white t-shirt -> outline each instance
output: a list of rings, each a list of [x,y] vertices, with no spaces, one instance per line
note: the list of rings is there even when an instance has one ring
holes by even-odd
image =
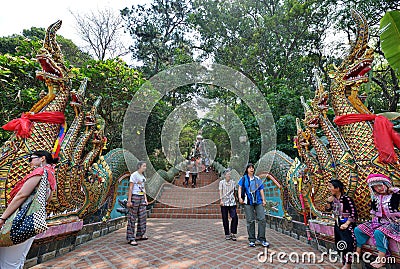
[[[145,184],[146,178],[141,174],[137,171],[133,172],[130,177],[130,182],[134,184],[133,186],[132,193],[133,194],[140,195],[144,195],[145,188]]]

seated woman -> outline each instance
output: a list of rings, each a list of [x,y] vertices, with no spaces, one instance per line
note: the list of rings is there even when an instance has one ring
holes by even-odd
[[[348,196],[344,194],[344,186],[342,182],[338,180],[334,179],[329,181],[329,189],[332,195],[328,199],[328,207],[326,207],[326,211],[332,211],[335,217],[335,227],[334,225],[335,242],[336,246],[341,254],[343,265],[342,269],[350,269],[352,262],[352,255],[350,255],[356,247],[355,239],[354,234],[355,223],[357,219],[357,211],[353,200]],[[341,243],[342,245],[344,241],[346,248],[341,248]]]
[[[371,267],[378,268],[385,266],[384,258],[388,252],[389,238],[390,238],[400,243],[400,230],[399,226],[400,222],[400,209],[399,205],[400,197],[399,188],[393,187],[391,179],[387,176],[382,174],[372,174],[367,177],[367,182],[371,190],[371,207],[372,221],[361,224],[354,230],[357,243],[357,253],[361,254],[361,248],[368,240],[371,236],[375,238],[378,255],[377,259],[371,263]]]

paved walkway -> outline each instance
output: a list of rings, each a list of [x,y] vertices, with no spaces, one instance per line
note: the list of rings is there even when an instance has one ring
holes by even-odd
[[[146,241],[139,241],[139,246],[131,246],[126,243],[125,237],[126,229],[124,228],[102,237],[96,239],[78,247],[73,251],[31,268],[63,268],[67,269],[84,268],[102,268],[106,269],[127,268],[169,268],[173,269],[182,268],[241,268],[245,269],[262,268],[317,268],[332,269],[341,267],[339,263],[331,264],[326,257],[325,262],[319,263],[301,262],[301,254],[305,252],[314,252],[319,260],[321,254],[310,246],[289,236],[280,233],[273,230],[267,229],[267,239],[270,243],[269,253],[287,252],[287,256],[283,256],[281,260],[288,260],[288,263],[281,263],[277,261],[277,253],[273,258],[273,264],[269,260],[264,263],[257,260],[258,253],[265,251],[263,247],[249,248],[248,246],[245,220],[239,220],[239,236],[237,242],[224,240],[222,222],[218,219],[160,219],[148,218],[147,235],[150,239]],[[296,260],[296,256],[299,256],[299,263],[289,261],[289,253],[292,260]],[[268,260],[272,256],[268,254]]]

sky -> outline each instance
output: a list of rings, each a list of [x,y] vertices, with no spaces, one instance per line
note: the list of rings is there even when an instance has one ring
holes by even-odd
[[[90,13],[100,9],[109,8],[113,10],[118,14],[120,10],[126,7],[130,8],[134,5],[147,3],[150,0],[63,0],[59,1],[53,0],[9,0],[2,2],[1,6],[0,25],[0,37],[7,36],[14,34],[22,34],[22,30],[37,27],[46,28],[51,24],[59,19],[63,22],[62,26],[57,33],[64,37],[72,40],[78,46],[84,45],[76,33],[76,22],[70,10],[75,14],[81,15]],[[123,38],[128,40],[130,38],[127,33]]]

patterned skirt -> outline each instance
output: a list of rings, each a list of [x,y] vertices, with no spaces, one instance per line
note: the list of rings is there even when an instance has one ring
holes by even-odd
[[[375,230],[379,230],[388,237],[398,242],[400,242],[400,224],[398,223],[391,222],[381,223],[370,221],[372,222],[368,222],[358,225],[358,228],[366,234],[371,237],[375,236],[373,234]]]

